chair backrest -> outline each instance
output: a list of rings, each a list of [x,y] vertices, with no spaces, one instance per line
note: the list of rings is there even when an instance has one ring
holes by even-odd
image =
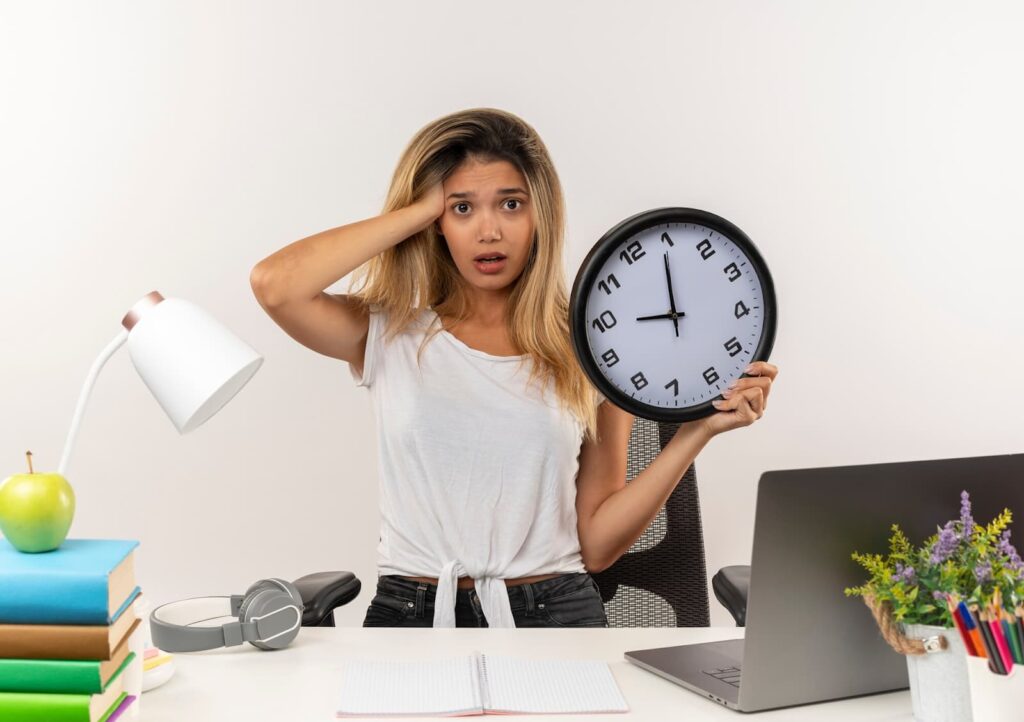
[[[675,627],[710,626],[710,613],[701,519],[695,469],[691,464],[655,519],[631,548],[610,567],[592,575],[601,591],[610,627]],[[627,484],[649,465],[676,433],[679,424],[656,422],[636,417],[629,441],[627,468]]]

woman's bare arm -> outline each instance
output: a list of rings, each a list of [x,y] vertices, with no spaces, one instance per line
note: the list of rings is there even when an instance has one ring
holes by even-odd
[[[734,391],[723,393],[724,399],[714,403],[717,412],[697,420],[681,423],[673,437],[652,462],[627,485],[626,479],[628,446],[633,420],[630,414],[606,401],[599,406],[597,442],[586,442],[582,448],[577,484],[577,512],[579,537],[584,564],[590,572],[604,570],[630,549],[652,522],[698,454],[711,439],[727,430],[748,426],[762,417],[778,367],[765,361],[754,361],[747,370],[750,376],[736,380]]]
[[[653,521],[684,474],[711,437],[700,421],[683,423],[674,436],[656,458],[627,485],[625,481],[627,469],[627,450],[634,417],[606,400],[599,407],[597,442],[586,441],[581,452],[580,467],[577,479],[577,526],[584,566],[591,572],[598,572],[607,568],[629,549]]]
[[[398,210],[324,231],[291,243],[262,260],[253,268],[251,275],[252,286],[261,299],[272,305],[296,301],[308,301],[367,261],[426,227],[444,211],[442,193],[439,183],[436,189],[419,201]]]
[[[406,207],[379,216],[325,231],[292,243],[259,262],[250,273],[250,284],[259,303],[273,320],[294,339],[318,353],[347,361],[362,372],[369,321],[368,310],[360,303],[344,294],[328,294],[324,290],[376,255],[408,238],[431,223],[443,210],[443,193],[438,183],[423,199]]]

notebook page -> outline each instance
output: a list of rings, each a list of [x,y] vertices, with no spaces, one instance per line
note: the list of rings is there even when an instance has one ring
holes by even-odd
[[[343,665],[339,707],[335,717],[364,716],[451,716],[483,713],[480,701],[475,661],[471,656],[450,659],[410,661],[370,660],[351,660]]]
[[[570,661],[562,660],[529,660],[485,655],[483,665],[489,712],[521,713],[555,713],[628,712],[629,708],[606,662],[593,660]]]

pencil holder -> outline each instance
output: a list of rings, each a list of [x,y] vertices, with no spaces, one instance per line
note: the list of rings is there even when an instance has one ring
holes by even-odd
[[[966,661],[973,719],[976,722],[1018,722],[1024,715],[1024,669],[1019,665],[1014,665],[1008,675],[996,674],[989,669],[988,660],[978,657],[968,657]]]

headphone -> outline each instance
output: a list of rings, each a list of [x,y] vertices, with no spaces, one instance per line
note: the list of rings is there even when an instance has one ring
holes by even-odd
[[[304,604],[297,588],[290,582],[277,578],[260,579],[250,586],[244,595],[198,597],[167,603],[155,608],[150,616],[150,631],[152,642],[155,647],[168,652],[193,652],[238,645],[245,641],[262,650],[275,650],[284,648],[297,636],[301,623]],[[192,626],[229,616],[238,618],[221,625]]]

